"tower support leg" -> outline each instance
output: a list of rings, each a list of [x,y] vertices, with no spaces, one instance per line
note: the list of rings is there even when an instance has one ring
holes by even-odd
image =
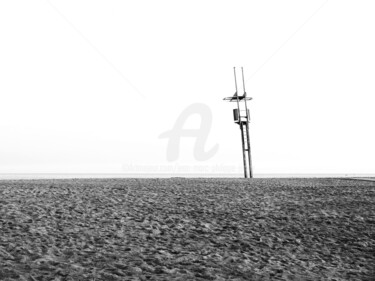
[[[244,127],[242,123],[240,122],[241,137],[242,143],[243,160],[244,172],[244,177],[247,178],[248,176],[247,163],[246,158],[245,135],[243,134],[247,133],[244,131]]]
[[[252,178],[253,178],[252,163],[251,155],[250,138],[249,128],[249,124],[250,123],[246,122],[246,129],[247,139],[246,137],[247,141],[247,151],[248,155],[249,169],[249,177]]]

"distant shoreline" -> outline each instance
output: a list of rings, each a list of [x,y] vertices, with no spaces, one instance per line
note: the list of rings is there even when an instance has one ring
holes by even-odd
[[[189,173],[120,173],[0,173],[0,180],[15,179],[59,179],[82,178],[171,178],[175,177],[198,178],[243,178],[243,174],[237,173]],[[253,178],[375,178],[375,174],[345,174],[315,173],[308,173],[290,174],[282,173],[278,174],[255,174]]]

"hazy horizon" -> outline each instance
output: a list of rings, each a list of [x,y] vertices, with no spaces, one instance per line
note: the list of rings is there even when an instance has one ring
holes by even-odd
[[[90,178],[162,178],[172,178],[176,177],[187,178],[243,178],[243,173],[231,173],[227,174],[223,173],[173,173],[0,173],[0,180],[36,179],[68,179],[77,178],[81,179]],[[273,174],[254,174],[254,178],[375,178],[375,174],[307,174],[309,173],[291,174],[282,173],[280,174],[275,173]]]

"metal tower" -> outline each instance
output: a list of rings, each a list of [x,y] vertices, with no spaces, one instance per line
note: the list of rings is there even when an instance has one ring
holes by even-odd
[[[239,125],[241,131],[242,149],[243,154],[244,176],[246,178],[250,177],[251,178],[253,177],[251,155],[250,139],[249,128],[250,116],[250,112],[247,106],[247,101],[252,99],[251,97],[247,97],[247,94],[245,89],[245,85],[243,67],[241,67],[243,88],[243,95],[241,96],[238,95],[237,82],[236,72],[236,68],[234,66],[234,71],[235,87],[236,91],[234,95],[231,97],[224,98],[224,100],[231,102],[237,102],[237,108],[233,109],[234,121],[236,123]],[[241,108],[240,104],[244,105],[244,109]]]

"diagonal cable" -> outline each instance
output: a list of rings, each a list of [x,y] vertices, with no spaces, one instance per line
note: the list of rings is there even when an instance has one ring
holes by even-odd
[[[64,20],[66,22],[82,37],[87,44],[91,46],[94,51],[109,65],[116,73],[132,87],[138,94],[144,98],[145,98],[145,95],[140,91],[138,89],[130,80],[126,78],[120,70],[102,53],[85,35],[67,18],[55,5],[50,2],[50,0],[46,0],[47,3],[51,6],[53,10],[61,16]]]
[[[291,40],[313,17],[327,4],[329,0],[327,0],[318,8],[293,32],[277,49],[265,60],[263,64],[256,69],[246,81],[248,81],[252,79],[271,59]]]

